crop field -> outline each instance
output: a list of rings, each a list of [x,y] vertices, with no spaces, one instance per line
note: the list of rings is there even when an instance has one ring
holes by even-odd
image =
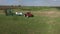
[[[60,34],[60,11],[56,10],[47,10],[43,11],[31,11],[34,16],[35,17],[26,18],[28,17],[20,16],[5,16],[1,11],[0,14],[0,34]],[[25,12],[27,11],[22,11]]]

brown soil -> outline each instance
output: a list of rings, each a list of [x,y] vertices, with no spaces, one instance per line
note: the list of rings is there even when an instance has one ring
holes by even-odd
[[[46,11],[42,12],[38,11],[37,12],[33,12],[36,16],[39,15],[39,16],[43,16],[54,17],[60,17],[60,12],[56,11]]]

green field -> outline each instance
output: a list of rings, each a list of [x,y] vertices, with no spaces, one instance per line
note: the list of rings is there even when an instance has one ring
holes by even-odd
[[[46,11],[31,11],[34,16],[35,17],[26,18],[28,17],[20,16],[7,16],[0,14],[0,34],[60,34],[60,12],[57,10],[48,10],[50,11],[46,10],[48,11],[44,10]],[[25,12],[27,11],[22,11]]]

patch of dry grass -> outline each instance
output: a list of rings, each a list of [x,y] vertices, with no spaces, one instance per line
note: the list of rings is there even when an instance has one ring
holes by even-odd
[[[60,12],[58,11],[45,11],[41,12],[39,11],[35,11],[37,12],[32,12],[33,14],[37,16],[37,15],[39,16],[43,16],[54,17],[52,18],[56,17],[60,17]]]

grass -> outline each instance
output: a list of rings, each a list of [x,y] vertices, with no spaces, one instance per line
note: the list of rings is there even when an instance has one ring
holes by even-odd
[[[31,11],[34,15],[34,17],[26,18],[28,17],[20,16],[7,16],[0,14],[0,34],[60,34],[60,15],[59,17],[60,13],[59,15],[60,12],[56,11],[50,11],[54,13],[49,13],[49,11],[45,12],[46,11],[40,12],[42,11]],[[54,17],[55,16],[57,15],[57,17]],[[52,15],[53,17],[51,17]]]
[[[22,16],[3,16],[3,15],[0,15],[0,34],[59,34],[59,30],[60,30],[60,28],[59,28],[60,26],[59,26],[60,24],[58,24],[60,21],[59,20],[60,20],[60,18],[50,18],[46,16],[36,16],[31,18],[27,18]],[[56,22],[55,23],[56,23],[55,26],[52,24],[54,21],[55,20]],[[50,21],[53,21],[52,23]],[[50,22],[50,23],[49,22]],[[49,24],[48,23],[49,23]],[[52,31],[53,30],[53,31]]]
[[[43,33],[46,34],[48,28],[48,24],[45,23],[46,21],[42,19],[47,19],[45,16],[44,18],[40,16],[38,17],[28,18],[21,16],[0,16],[0,34],[28,34],[32,33],[30,34],[37,33],[35,34],[39,33]]]

